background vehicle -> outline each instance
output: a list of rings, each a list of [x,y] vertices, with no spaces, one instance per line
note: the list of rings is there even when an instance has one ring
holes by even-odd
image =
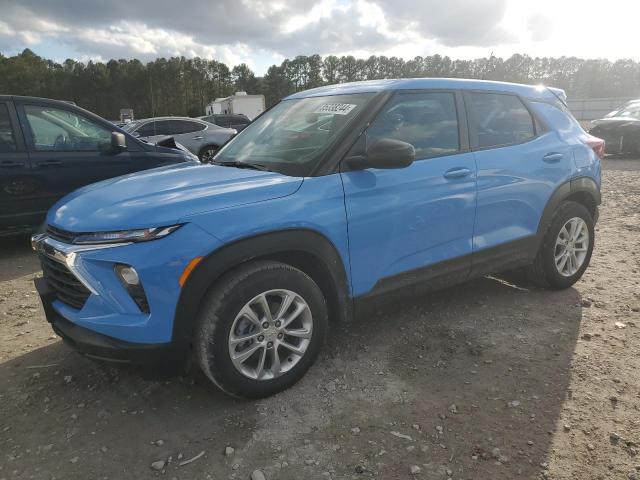
[[[245,91],[240,91],[228,97],[222,98],[217,98],[212,102],[206,106],[205,111],[206,115],[220,114],[235,115],[239,114],[244,115],[251,120],[255,119],[258,116],[265,110],[265,98],[263,94],[249,95]]]
[[[640,154],[640,101],[633,101],[628,103],[620,109],[608,115],[605,118],[592,121],[589,133],[605,140],[605,151],[609,154]]]
[[[70,195],[49,212],[47,233],[32,239],[42,258],[44,279],[36,282],[48,317],[55,330],[87,355],[120,361],[165,363],[179,368],[194,354],[206,376],[228,393],[257,398],[275,393],[298,381],[315,360],[332,321],[347,321],[381,295],[396,291],[415,294],[490,273],[522,267],[534,283],[552,289],[568,288],[582,276],[590,261],[600,198],[602,140],[589,136],[572,117],[557,90],[494,82],[442,79],[413,79],[346,84],[324,87],[291,95],[261,116],[216,155],[215,163],[131,177]],[[61,264],[65,284],[57,284]]]
[[[192,157],[177,149],[165,148],[144,143],[119,129],[110,122],[68,102],[39,98],[12,96],[0,96],[0,235],[32,229],[43,221],[46,211],[61,197],[82,186],[98,181],[125,174],[160,166],[193,161]]]
[[[175,140],[184,146],[202,161],[208,163],[213,157],[219,148],[238,132],[233,129],[225,128],[197,119],[186,117],[159,117],[133,121],[122,128],[136,136],[153,142],[167,136],[173,136]]]
[[[623,105],[615,110],[612,111],[603,117],[607,118],[615,116],[617,113],[629,106],[633,104],[640,104],[640,99],[635,99],[627,102]]]
[[[245,127],[251,123],[251,120],[242,114],[238,114],[234,115],[230,114],[216,114],[200,117],[198,118],[209,123],[212,123],[221,127],[234,129],[238,132],[242,131]]]

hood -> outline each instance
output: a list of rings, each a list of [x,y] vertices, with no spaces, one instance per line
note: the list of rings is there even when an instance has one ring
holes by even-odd
[[[99,182],[80,189],[63,198],[51,208],[47,216],[47,222],[55,227],[75,232],[110,231],[171,225],[179,222],[182,217],[240,205],[260,202],[293,194],[303,182],[302,178],[285,176],[278,173],[209,165],[196,165],[189,163],[159,168]]]

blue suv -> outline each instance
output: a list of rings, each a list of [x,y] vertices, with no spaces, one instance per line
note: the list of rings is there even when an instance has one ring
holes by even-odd
[[[261,398],[285,389],[301,378],[317,357],[330,323],[350,320],[376,297],[394,291],[415,291],[415,286],[440,287],[486,274],[523,267],[535,283],[555,290],[569,287],[581,277],[590,262],[600,199],[602,140],[588,135],[568,112],[562,90],[496,82],[442,79],[410,79],[361,82],[323,87],[291,95],[263,114],[216,154],[213,165],[177,165],[124,176],[87,186],[63,198],[48,212],[46,232],[32,239],[42,261],[43,278],[35,281],[49,322],[60,336],[89,357],[178,369],[195,360],[210,380],[232,395]]]

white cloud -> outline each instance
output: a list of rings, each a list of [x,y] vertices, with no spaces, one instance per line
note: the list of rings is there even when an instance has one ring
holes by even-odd
[[[532,2],[517,0],[437,0],[235,0],[162,2],[161,7],[156,0],[55,0],[0,0],[0,48],[14,52],[26,47],[46,46],[47,51],[55,50],[56,45],[66,52],[75,52],[76,58],[138,58],[145,61],[161,56],[181,55],[214,58],[230,65],[245,62],[262,74],[271,63],[279,63],[283,58],[311,54],[353,54],[362,58],[374,54],[408,58],[438,53],[456,58],[470,58],[494,54],[504,56],[519,53],[549,56],[572,55],[586,57],[630,58],[640,59],[640,34],[636,26],[640,13],[640,2],[636,0],[609,0],[605,9],[599,0],[539,0]]]

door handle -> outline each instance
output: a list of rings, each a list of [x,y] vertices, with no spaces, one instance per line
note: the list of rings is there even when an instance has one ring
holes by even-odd
[[[12,161],[8,160],[10,161],[4,161],[0,162],[0,167],[3,168],[15,168],[22,167],[26,164],[19,162]]]
[[[557,152],[553,152],[545,155],[544,154],[543,161],[544,161],[548,163],[556,163],[560,161],[564,156],[564,154],[562,153]]]
[[[58,160],[47,160],[43,161],[37,162],[37,165],[42,167],[57,166],[62,165],[62,162]]]
[[[461,178],[468,176],[472,173],[472,170],[468,168],[460,167],[455,167],[457,168],[452,168],[446,171],[443,176],[448,179],[452,179]]]
[[[201,140],[205,137],[201,136],[196,136],[192,138],[195,140]]]

